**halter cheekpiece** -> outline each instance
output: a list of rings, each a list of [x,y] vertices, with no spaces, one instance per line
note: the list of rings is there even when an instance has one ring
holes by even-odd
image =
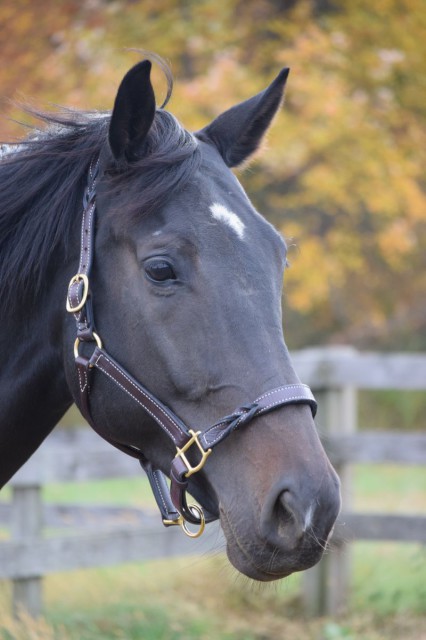
[[[77,274],[69,282],[66,306],[68,312],[74,315],[77,333],[74,345],[74,354],[80,393],[80,408],[85,418],[97,433],[117,448],[138,459],[147,474],[165,526],[180,525],[189,537],[198,537],[204,531],[205,522],[217,519],[197,505],[188,505],[186,495],[189,477],[201,470],[216,445],[227,437],[236,429],[246,425],[258,416],[283,406],[291,404],[308,404],[315,416],[317,404],[309,386],[302,384],[291,384],[272,389],[258,397],[253,403],[243,406],[203,431],[188,428],[177,415],[136,380],[103,348],[101,339],[95,331],[92,297],[89,278],[93,260],[96,205],[96,181],[99,170],[99,159],[95,164],[91,164],[83,200],[80,258]],[[90,400],[91,379],[95,370],[99,370],[144,410],[148,413],[173,442],[177,452],[171,464],[169,489],[164,473],[153,467],[138,447],[113,439],[104,433],[102,427],[96,424],[91,415]],[[94,349],[90,357],[79,354],[81,342],[94,344]],[[198,525],[198,529],[195,533],[188,529],[187,523]],[[198,461],[192,464],[189,458]]]

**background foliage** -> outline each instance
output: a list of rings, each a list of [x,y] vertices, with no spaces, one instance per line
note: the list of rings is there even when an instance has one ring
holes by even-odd
[[[304,346],[308,343],[349,342],[365,347],[413,349],[426,348],[426,202],[424,168],[426,161],[426,78],[421,67],[426,57],[426,9],[424,0],[285,0],[126,0],[7,0],[0,4],[0,70],[1,112],[19,119],[25,116],[5,98],[23,102],[31,98],[39,108],[56,103],[81,108],[110,108],[121,76],[140,56],[124,49],[128,46],[156,51],[170,62],[177,82],[171,108],[189,129],[197,129],[228,106],[261,90],[283,65],[292,67],[285,105],[269,136],[268,150],[242,178],[257,207],[276,224],[289,241],[291,266],[286,275],[285,329],[290,347]],[[22,135],[22,129],[4,117],[0,123],[0,140]],[[156,82],[159,104],[166,89],[159,73]]]

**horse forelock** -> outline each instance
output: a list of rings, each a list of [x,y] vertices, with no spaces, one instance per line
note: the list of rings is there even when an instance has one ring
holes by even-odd
[[[113,167],[106,179],[107,187],[113,195],[119,192],[119,204],[121,212],[118,224],[125,224],[137,222],[141,216],[151,214],[157,209],[161,208],[172,196],[176,191],[184,188],[194,175],[201,163],[201,154],[199,150],[199,143],[193,134],[186,130],[170,112],[159,109],[146,139],[140,150],[138,157],[130,164],[124,172]]]
[[[45,124],[45,129],[34,129],[28,137],[21,142],[2,145],[0,156],[0,309],[13,313],[18,304],[34,302],[52,263],[52,257],[60,248],[65,259],[73,239],[71,234],[75,217],[80,215],[82,193],[86,184],[88,171],[91,161],[100,154],[107,144],[110,113],[91,113],[67,110],[59,113],[48,114],[32,111],[33,115]],[[194,136],[183,128],[174,116],[165,110],[158,109],[151,129],[137,159],[126,167],[110,171],[104,179],[110,182],[112,192],[120,192],[120,225],[129,224],[143,214],[150,214],[190,180],[200,163],[198,144]]]

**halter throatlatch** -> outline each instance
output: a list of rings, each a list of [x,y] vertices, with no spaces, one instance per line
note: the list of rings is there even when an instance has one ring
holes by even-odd
[[[74,354],[80,394],[80,409],[89,423],[97,433],[114,446],[139,460],[147,475],[165,526],[180,525],[188,537],[197,537],[201,535],[206,523],[217,518],[197,505],[188,505],[186,497],[189,477],[201,470],[216,445],[230,435],[234,430],[246,425],[257,417],[282,406],[292,404],[308,404],[315,417],[317,404],[309,387],[303,384],[284,385],[264,393],[252,403],[241,407],[211,426],[201,431],[188,428],[173,411],[152,394],[116,361],[103,347],[101,339],[95,330],[90,279],[90,272],[93,259],[96,204],[96,180],[99,169],[99,160],[89,170],[88,183],[84,193],[80,256],[78,270],[69,283],[66,306],[68,312],[74,315],[77,333],[74,345]],[[111,438],[92,418],[89,402],[92,376],[95,370],[100,371],[150,415],[176,446],[176,454],[171,464],[170,475],[170,489],[163,473],[154,467],[137,446]],[[81,343],[92,343],[94,348],[89,358],[79,352]],[[194,532],[188,528],[187,523],[199,526]]]

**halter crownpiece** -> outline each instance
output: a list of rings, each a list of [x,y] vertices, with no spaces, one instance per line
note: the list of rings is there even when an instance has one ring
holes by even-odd
[[[69,283],[66,305],[67,311],[75,316],[77,334],[74,344],[74,354],[79,386],[81,411],[94,430],[107,441],[119,449],[139,460],[147,475],[165,526],[180,525],[189,537],[201,536],[206,523],[217,518],[197,505],[188,505],[186,497],[189,477],[201,470],[216,445],[229,436],[233,431],[246,425],[257,417],[285,405],[294,404],[308,404],[314,417],[318,406],[309,387],[301,383],[280,386],[261,395],[253,403],[243,406],[201,432],[188,428],[176,414],[152,394],[116,361],[103,347],[101,339],[95,331],[92,297],[89,278],[93,259],[96,205],[96,181],[99,170],[99,160],[90,165],[88,183],[84,192],[80,255],[78,270]],[[100,371],[152,417],[173,442],[177,452],[171,464],[169,489],[165,475],[153,466],[137,446],[110,438],[93,419],[90,410],[90,397],[91,379],[95,370]],[[81,342],[94,344],[94,349],[90,357],[79,354]],[[194,532],[187,528],[187,523],[198,525],[199,529]]]

